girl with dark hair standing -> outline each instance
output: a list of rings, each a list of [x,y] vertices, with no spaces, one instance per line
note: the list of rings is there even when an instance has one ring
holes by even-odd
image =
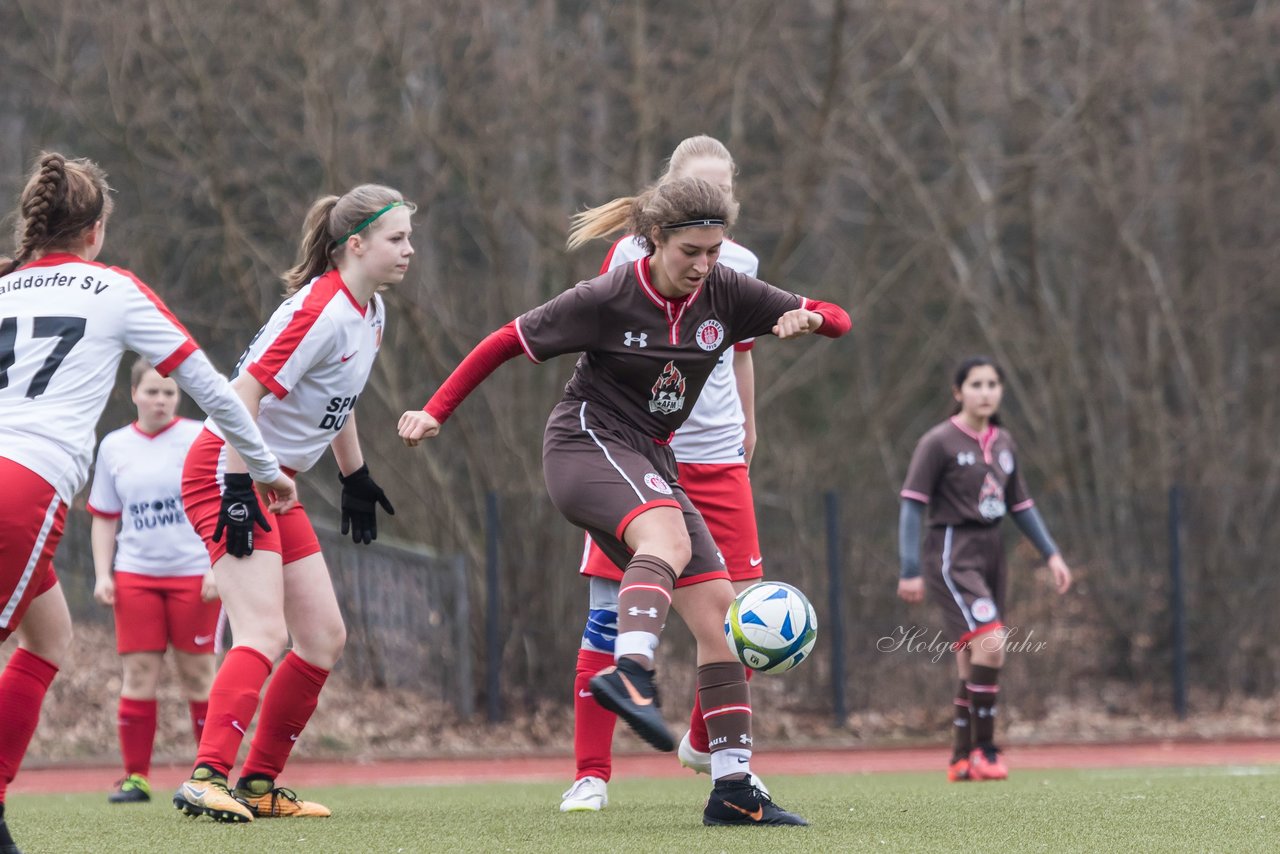
[[[687,417],[723,352],[735,343],[771,332],[783,340],[814,332],[836,338],[849,330],[849,317],[839,306],[804,299],[716,263],[727,227],[732,226],[737,204],[716,185],[692,176],[661,183],[632,198],[619,199],[579,215],[569,244],[611,233],[618,209],[627,211],[625,229],[645,242],[646,256],[564,292],[489,336],[461,363],[421,411],[405,412],[398,433],[410,447],[440,432],[441,425],[468,394],[498,366],[521,352],[536,363],[564,353],[582,353],[561,402],[553,410],[544,432],[544,474],[551,500],[568,520],[582,528],[622,571],[614,662],[591,679],[588,687],[599,703],[623,718],[644,740],[660,750],[673,751],[676,743],[658,708],[654,680],[654,655],[670,606],[677,608],[697,641],[699,695],[710,738],[713,790],[702,817],[705,824],[805,824],[805,820],[778,807],[750,781],[751,708],[744,668],[730,653],[723,637],[723,617],[735,594],[706,524],[678,482],[670,438]]]
[[[236,503],[228,504],[231,484],[243,480],[243,462],[209,423],[184,462],[183,498],[188,517],[205,542],[236,644],[226,655],[210,690],[208,714],[191,779],[181,785],[172,800],[180,811],[228,822],[285,817],[328,817],[331,811],[275,783],[318,702],[318,697],[345,644],[346,632],[332,582],[314,530],[303,506],[270,517],[272,531],[256,535],[244,520],[271,515],[250,493],[235,489]],[[342,480],[342,531],[365,545],[377,537],[375,506],[394,512],[383,491],[371,478],[359,444],[355,410],[381,344],[387,311],[378,291],[402,282],[413,254],[410,218],[415,208],[392,188],[370,184],[315,201],[306,217],[296,265],[282,276],[288,296],[244,351],[232,385],[258,423],[267,442],[290,472],[306,472],[331,448]],[[256,732],[234,793],[228,786],[228,776],[272,670]],[[291,638],[293,648],[276,664]]]
[[[952,391],[956,404],[952,417],[928,431],[916,445],[902,491],[899,533],[900,564],[899,597],[910,604],[922,601],[927,591],[940,610],[956,656],[959,685],[954,702],[954,748],[947,775],[950,781],[1003,780],[1009,775],[994,738],[999,672],[1004,662],[1007,633],[1005,622],[1006,563],[998,523],[1007,513],[1047,560],[1058,594],[1068,592],[1072,574],[1049,535],[1026,489],[1014,438],[1000,426],[998,413],[1003,391],[1003,372],[989,357],[974,357],[964,360],[955,373]],[[922,557],[920,536],[926,505],[930,510]]]
[[[67,505],[87,481],[94,448],[94,428],[107,402],[124,350],[143,354],[162,376],[171,376],[220,427],[243,456],[253,480],[275,491],[274,508],[287,511],[296,501],[296,492],[238,398],[162,301],[130,271],[97,263],[113,204],[105,173],[94,162],[42,154],[21,195],[14,258],[0,258],[0,473],[8,508],[0,517],[0,644],[16,631],[20,643],[0,677],[0,854],[17,852],[4,819],[5,789],[16,773],[37,724],[43,699],[69,648],[72,631],[70,613],[51,561],[63,531]]]

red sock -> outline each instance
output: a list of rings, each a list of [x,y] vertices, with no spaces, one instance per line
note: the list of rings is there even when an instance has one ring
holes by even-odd
[[[54,664],[19,647],[13,654],[0,677],[0,804],[4,803],[5,791],[17,772],[38,722],[41,706],[49,685],[59,670]]]
[[[193,728],[193,732],[197,746],[199,745],[207,718],[209,706],[209,700],[204,700],[200,701],[189,701],[189,710]]]
[[[242,776],[260,775],[276,780],[282,770],[297,739],[301,734],[317,705],[319,694],[330,672],[308,663],[291,651],[286,657],[269,685],[264,699],[261,717],[247,758],[241,772]]]
[[[154,698],[149,700],[133,699],[120,697],[118,709],[118,728],[125,775],[138,774],[149,777],[155,735],[157,727],[157,702]]]
[[[249,647],[237,646],[229,651],[217,673],[209,696],[206,720],[197,755],[196,764],[205,764],[225,775],[234,764],[241,743],[249,727],[257,708],[262,687],[272,670],[272,664],[262,653]]]
[[[611,778],[611,750],[613,734],[617,720],[616,715],[605,709],[591,696],[588,686],[589,680],[601,670],[614,664],[613,654],[580,649],[578,653],[574,689],[574,747],[577,770],[576,780],[591,775],[607,781]]]
[[[702,714],[699,693],[695,688],[695,698],[693,708],[691,712],[689,737],[691,746],[696,750],[703,753],[709,753],[709,738],[705,721]],[[746,681],[750,682],[754,672],[751,668],[746,668]]]

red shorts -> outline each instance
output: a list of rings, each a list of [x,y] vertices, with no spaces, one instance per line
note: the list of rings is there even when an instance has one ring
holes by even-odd
[[[201,600],[202,576],[172,577],[154,577],[132,572],[116,572],[114,576],[116,591],[114,608],[118,653],[164,652],[170,644],[178,652],[212,654],[220,604],[217,600],[207,603]]]
[[[763,559],[760,552],[752,494],[746,465],[742,463],[717,464],[678,463],[678,481],[703,517],[722,556],[731,581],[748,581],[763,578]],[[580,573],[620,581],[623,572],[588,537]]]
[[[33,600],[53,587],[58,582],[52,566],[52,559],[63,532],[67,507],[58,497],[54,488],[39,475],[9,459],[0,458],[0,481],[5,491],[6,509],[0,516],[0,642],[6,640],[19,623]]]
[[[184,464],[182,490],[184,508],[189,521],[205,543],[212,565],[227,553],[225,536],[217,542],[212,541],[221,507],[221,490],[219,478],[219,461],[224,441],[205,429],[192,445]],[[272,530],[267,531],[255,526],[253,538],[254,549],[279,553],[285,566],[321,551],[314,529],[301,502],[282,515],[272,515],[255,491],[259,505]]]

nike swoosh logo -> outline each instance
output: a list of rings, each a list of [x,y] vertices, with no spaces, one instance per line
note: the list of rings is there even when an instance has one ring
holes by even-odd
[[[291,742],[296,742],[298,738],[298,734],[293,734],[289,737]]]
[[[240,722],[236,720],[232,720],[231,723],[232,727],[238,731],[243,735],[246,734],[246,731],[240,723]]]
[[[194,636],[194,642],[197,646],[206,644],[212,641],[215,636],[211,634],[209,635],[198,635]]]
[[[749,559],[749,564],[753,567],[761,565],[763,561],[763,556],[757,556]]]
[[[349,354],[340,356],[340,362],[346,362],[355,355],[359,351],[357,350]]]
[[[748,764],[750,760],[745,758],[738,758],[737,761],[740,764]]]
[[[580,690],[577,695],[582,698],[588,698],[592,697],[592,693],[587,690]]]
[[[643,706],[647,706],[652,704],[652,698],[643,698],[624,673],[619,672],[618,674],[626,688],[631,699],[636,705]]]
[[[199,801],[204,793],[192,787],[187,783],[182,783],[182,789],[184,794],[189,801]]]
[[[757,822],[761,820],[763,816],[763,805],[758,805],[755,811],[749,811],[735,804],[725,801],[726,805]]]

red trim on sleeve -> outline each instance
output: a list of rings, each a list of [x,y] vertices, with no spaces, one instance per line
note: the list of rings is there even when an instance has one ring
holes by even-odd
[[[155,365],[155,370],[162,376],[166,377],[199,348],[188,330],[172,313],[164,302],[143,282],[131,272],[123,268],[111,267],[110,270],[123,276],[134,283],[138,289],[156,308],[187,340],[177,348],[167,357]]]
[[[733,345],[735,352],[749,352],[754,348],[755,340],[754,338],[742,342],[738,342]]]
[[[619,246],[623,240],[630,239],[628,236],[624,236],[612,244],[607,253],[600,268],[599,276],[609,272],[612,260]]]
[[[256,362],[249,365],[245,370],[256,379],[264,386],[278,399],[282,399],[287,396],[288,392],[263,366]]]
[[[109,519],[118,519],[122,517],[122,512],[114,512],[114,513],[101,510],[88,503],[86,505],[86,509],[92,516]]]
[[[847,312],[837,305],[817,300],[806,299],[804,307],[822,316],[824,321],[821,327],[817,330],[817,334],[832,338],[838,338],[849,332],[851,328],[851,320]]]
[[[1035,505],[1034,500],[1028,499],[1010,508],[1011,512],[1016,513],[1029,509]]]
[[[900,492],[900,497],[915,501],[919,503],[927,505],[930,501],[930,496],[910,490],[905,489]]]
[[[515,321],[511,321],[482,340],[454,370],[423,408],[429,414],[442,424],[471,392],[499,366],[522,352],[523,346]]]
[[[281,399],[288,393],[273,379],[292,356],[307,334],[317,321],[332,298],[340,292],[362,311],[345,287],[337,271],[330,270],[314,282],[309,293],[282,331],[248,368],[249,372]],[[259,368],[265,375],[254,368]]]

